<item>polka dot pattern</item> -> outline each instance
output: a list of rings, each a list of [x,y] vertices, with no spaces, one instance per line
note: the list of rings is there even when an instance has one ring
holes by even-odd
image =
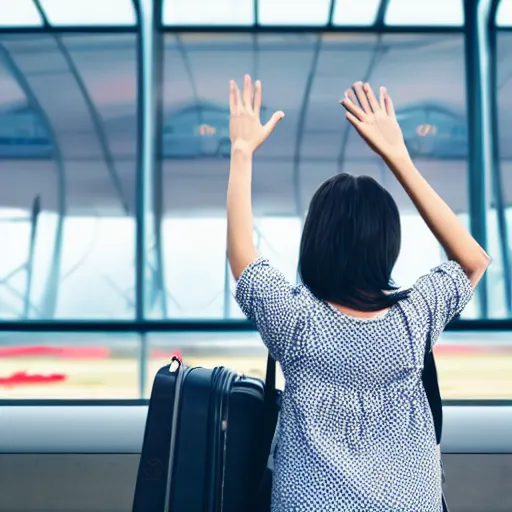
[[[256,325],[272,356],[280,362],[286,380],[274,464],[272,512],[289,512],[437,512],[441,511],[441,467],[437,453],[433,421],[421,378],[425,344],[433,345],[448,322],[466,306],[472,295],[471,284],[459,264],[452,261],[445,262],[415,283],[408,297],[389,309],[387,313],[370,319],[351,318],[315,297],[302,285],[293,285],[265,259],[259,258],[245,269],[237,283],[236,298],[242,310]]]

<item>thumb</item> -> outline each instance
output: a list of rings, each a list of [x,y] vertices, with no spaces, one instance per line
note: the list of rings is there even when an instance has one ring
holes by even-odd
[[[264,130],[264,135],[265,139],[272,133],[277,125],[285,116],[284,112],[280,111],[276,111],[272,116],[269,121],[265,124],[263,128]]]

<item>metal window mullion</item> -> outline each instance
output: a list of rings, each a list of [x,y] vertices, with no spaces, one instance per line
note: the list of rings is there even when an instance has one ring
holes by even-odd
[[[492,125],[490,113],[489,76],[486,63],[488,49],[487,28],[487,18],[489,14],[490,0],[464,0],[466,30],[464,36],[465,54],[466,88],[468,135],[468,177],[469,223],[472,234],[484,249],[487,249],[487,227],[488,181],[492,168],[492,158],[490,147]],[[488,318],[487,276],[484,276],[477,290],[479,317]]]
[[[510,264],[510,259],[508,237],[508,227],[506,217],[506,205],[504,195],[500,156],[498,106],[498,92],[497,32],[495,21],[499,0],[492,0],[489,17],[488,28],[488,44],[490,60],[489,63],[489,81],[492,98],[490,103],[491,131],[492,135],[491,140],[492,162],[492,189],[497,218],[498,236],[498,241],[501,258],[503,273],[506,311],[508,316],[512,316],[512,274]]]
[[[152,118],[153,112],[152,106],[153,82],[152,67],[153,51],[152,42],[153,15],[152,2],[145,0],[134,0],[139,22],[139,26],[137,50],[137,73],[138,87],[137,94],[138,128],[138,140],[136,186],[136,222],[135,253],[135,320],[139,324],[145,320],[147,289],[146,271],[148,248],[147,227],[149,223],[148,214],[151,210],[151,195],[152,176],[151,161],[153,157],[152,136]],[[148,351],[146,333],[139,331],[140,339],[139,378],[139,395],[143,398],[147,373]]]

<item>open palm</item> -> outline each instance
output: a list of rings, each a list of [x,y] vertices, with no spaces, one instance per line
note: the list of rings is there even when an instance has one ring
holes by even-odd
[[[230,81],[230,123],[229,127],[232,149],[242,148],[246,151],[253,152],[264,142],[273,131],[280,120],[284,117],[284,113],[280,111],[274,113],[269,121],[264,126],[261,122],[260,115],[262,96],[262,89],[260,81],[256,81],[253,92],[252,78],[248,75],[245,75],[244,80],[243,94],[241,94],[235,82]]]
[[[346,116],[348,120],[356,129],[361,136],[373,150],[383,157],[389,157],[400,153],[407,152],[402,132],[398,123],[392,101],[385,88],[380,88],[380,97],[378,101],[369,83],[356,82],[350,90],[345,91],[345,98],[340,102],[347,111]]]

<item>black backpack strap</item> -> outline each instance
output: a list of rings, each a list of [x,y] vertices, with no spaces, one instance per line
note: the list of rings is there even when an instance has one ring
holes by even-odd
[[[267,359],[266,374],[265,381],[263,434],[265,451],[268,451],[267,455],[269,457],[274,438],[279,411],[279,396],[276,390],[276,362],[269,353]],[[269,512],[271,505],[272,479],[272,471],[268,466],[268,460],[265,456],[264,461],[265,465],[262,469],[262,477],[259,483],[254,501],[254,508],[249,512]]]
[[[442,403],[436,366],[433,352],[430,348],[430,342],[425,343],[424,364],[422,375],[423,384],[432,414],[434,423],[436,439],[437,444],[440,444],[442,436],[443,418]]]
[[[265,382],[264,403],[264,433],[265,445],[270,447],[275,431],[278,413],[276,383],[276,361],[269,353],[267,358]]]

